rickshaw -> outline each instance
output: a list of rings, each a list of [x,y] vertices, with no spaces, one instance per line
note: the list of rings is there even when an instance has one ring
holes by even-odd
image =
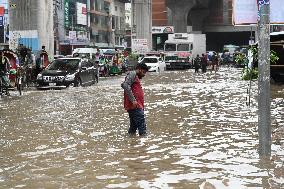
[[[119,58],[118,54],[115,54],[112,56],[111,63],[109,71],[109,75],[115,75],[119,74],[118,75],[122,74],[122,63],[119,62]]]
[[[4,49],[3,52],[4,56],[5,56],[9,59],[10,67],[10,71],[9,78],[11,82],[15,83],[16,81],[16,76],[17,64],[19,64],[19,62],[17,54],[13,51],[9,49]]]
[[[109,76],[109,60],[104,54],[100,59],[98,66],[99,64],[99,75],[103,77],[105,77]]]

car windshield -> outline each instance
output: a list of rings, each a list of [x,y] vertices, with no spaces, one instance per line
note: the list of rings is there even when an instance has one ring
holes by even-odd
[[[145,63],[157,63],[158,61],[158,59],[156,58],[144,58],[142,62]]]
[[[176,51],[176,44],[165,44],[165,51]]]
[[[178,44],[177,47],[177,51],[189,51],[189,44]]]
[[[48,70],[63,70],[67,71],[76,70],[78,67],[80,60],[78,59],[59,59],[55,60],[53,63],[52,62],[48,68]]]

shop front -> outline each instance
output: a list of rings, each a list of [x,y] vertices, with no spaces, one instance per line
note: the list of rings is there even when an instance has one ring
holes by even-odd
[[[168,40],[168,34],[170,34],[174,33],[174,29],[173,26],[153,26],[152,29],[152,37],[153,43],[152,41],[153,46],[153,50],[158,51],[163,51],[164,47],[165,41]]]

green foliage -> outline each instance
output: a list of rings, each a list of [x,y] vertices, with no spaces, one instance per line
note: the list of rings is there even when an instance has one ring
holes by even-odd
[[[235,62],[240,65],[247,65],[248,61],[248,60],[245,54],[241,53],[238,53],[235,57]]]
[[[258,78],[258,69],[256,68],[251,70],[250,68],[244,68],[242,72],[242,80],[248,80],[252,79],[253,80]]]
[[[279,59],[279,58],[276,52],[272,50],[270,52],[270,63],[272,64],[276,64]],[[253,57],[256,62],[258,59],[258,48],[254,46],[249,49],[252,50],[253,54]]]
[[[246,68],[243,69],[242,74],[242,80],[248,80],[252,79],[253,80],[258,78],[258,69],[256,68],[251,69],[246,67]],[[247,65],[248,61],[247,57],[243,54],[238,54],[235,58],[236,63],[240,64],[244,64]],[[276,52],[272,50],[271,49],[270,56],[270,63],[272,64],[276,64],[279,59]],[[258,48],[254,46],[249,49],[252,50],[253,54],[254,61],[258,61]]]
[[[272,50],[271,51],[270,56],[270,60],[271,64],[276,64],[279,59],[279,57],[278,57],[276,52]]]
[[[129,55],[129,60],[132,61],[137,61],[139,56],[138,54],[132,53],[130,54]]]

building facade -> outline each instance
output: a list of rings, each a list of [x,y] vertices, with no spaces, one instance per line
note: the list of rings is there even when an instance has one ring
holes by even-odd
[[[126,14],[125,7],[125,3],[129,2],[130,1],[122,0],[114,0],[111,7],[112,19],[112,41],[114,45],[121,46],[126,46],[125,44],[126,26],[126,17],[125,19]]]
[[[77,47],[82,47],[90,45],[89,35],[88,4],[88,0],[53,0],[54,8],[54,19],[55,47],[58,54],[66,55],[71,54],[73,49]]]
[[[99,47],[104,46],[108,46],[121,45],[123,42],[125,34],[125,3],[129,2],[129,0],[90,0],[90,40],[91,44]]]
[[[157,0],[152,0],[152,25],[155,26],[166,26],[168,25],[167,10],[166,3],[165,1]]]
[[[108,46],[112,45],[111,32],[112,34],[111,23],[111,6],[112,0],[90,0],[90,40],[92,45],[101,46]]]

